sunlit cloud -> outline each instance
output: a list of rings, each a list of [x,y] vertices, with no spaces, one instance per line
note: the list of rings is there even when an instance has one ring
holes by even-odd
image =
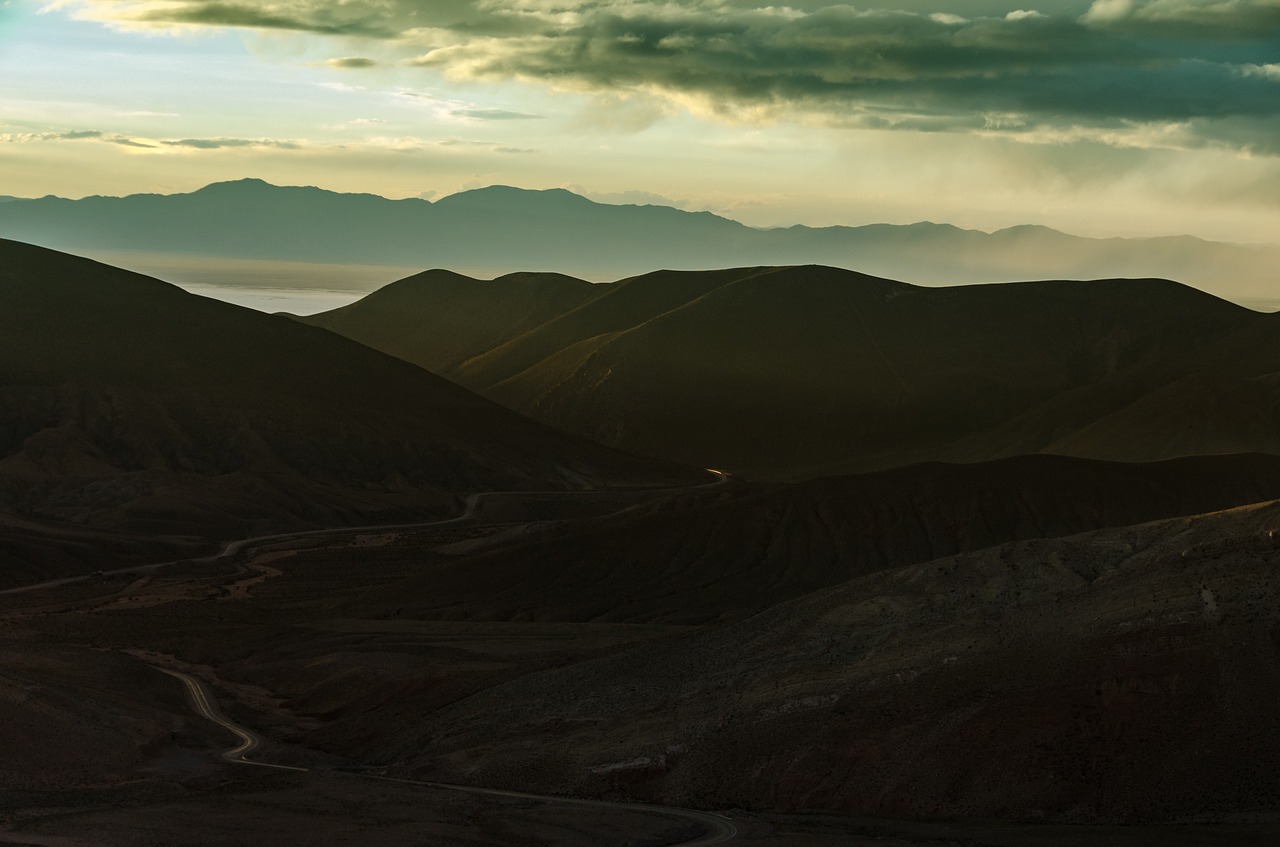
[[[182,139],[162,141],[161,144],[171,147],[189,148],[197,150],[214,150],[244,147],[274,147],[280,149],[299,149],[301,145],[296,142],[265,139],[213,138],[186,138]]]
[[[1031,222],[1092,234],[1194,233],[1205,237],[1275,240],[1280,224],[1280,35],[1275,0],[937,0],[877,0],[852,4],[807,0],[469,0],[241,0],[58,0],[9,51],[0,103],[0,138],[10,194],[191,190],[211,181],[256,175],[281,184],[320,184],[399,197],[498,183],[540,188],[574,185],[590,197],[724,210],[757,225],[907,222],[928,218],[982,229]]]
[[[27,144],[93,141],[161,152],[182,152],[193,153],[248,149],[291,151],[344,150],[376,150],[400,152],[416,152],[432,149],[436,150],[459,147],[504,154],[537,152],[531,148],[515,147],[495,141],[458,138],[426,138],[415,136],[372,135],[353,141],[334,141],[262,138],[258,139],[224,137],[163,139],[159,138],[145,138],[98,130],[68,130],[70,131],[13,132],[0,133],[0,143]],[[381,121],[366,121],[372,126]]]
[[[1144,124],[1186,123],[1189,137],[1266,151],[1276,146],[1267,137],[1242,138],[1242,126],[1271,134],[1280,104],[1272,72],[1241,73],[1240,68],[1272,68],[1280,25],[1280,0],[1096,0],[1084,11],[1055,12],[1060,3],[986,16],[948,11],[925,14],[900,8],[891,0],[867,7],[804,1],[785,6],[718,0],[572,0],[503,2],[463,0],[426,4],[410,0],[279,0],[250,4],[188,0],[59,0],[58,6],[115,25],[177,30],[195,26],[288,31],[360,41],[368,48],[359,55],[327,60],[331,68],[358,69],[397,64],[428,70],[457,81],[525,81],[561,90],[664,100],[701,116],[736,122],[816,121],[832,126],[890,128],[905,131],[991,132],[990,113],[1010,116],[1000,127],[1015,132],[1042,127],[1096,127],[1141,138]],[[1242,118],[1229,132],[1218,132],[1215,121]],[[453,117],[499,120],[494,116],[458,111]]]

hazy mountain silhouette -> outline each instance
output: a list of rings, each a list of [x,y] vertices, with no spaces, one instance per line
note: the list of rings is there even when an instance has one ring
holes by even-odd
[[[642,481],[682,475],[543,427],[403,361],[299,323],[188,294],[163,282],[33,246],[0,240],[0,510],[29,518],[165,534],[205,534],[232,538],[270,527],[346,523],[443,512],[457,506],[457,495],[470,491],[580,487],[592,481]]]
[[[668,207],[600,204],[562,189],[536,191],[499,186],[467,191],[432,202],[418,199],[392,200],[368,194],[340,194],[311,187],[277,187],[255,179],[213,184],[189,194],[18,200],[0,205],[0,236],[80,252],[148,251],[226,257],[482,270],[489,274],[544,268],[596,278],[614,278],[662,267],[705,269],[748,264],[822,263],[927,284],[981,282],[1012,279],[1153,276],[1175,278],[1233,297],[1267,297],[1273,295],[1280,248],[1230,245],[1185,237],[1138,239],[1087,239],[1036,226],[1015,227],[989,234],[935,223],[849,227],[756,229],[707,212],[687,212]]]
[[[1280,452],[1280,335],[1280,317],[1247,310],[1177,283],[1158,280],[1108,280],[923,288],[832,268],[808,266],[697,272],[662,271],[594,287],[560,277],[512,277],[481,283],[436,270],[400,281],[345,308],[303,319],[408,359],[546,423],[635,452],[766,476],[813,476],[929,461],[977,461],[1037,452],[1126,461],[1148,461],[1203,453]]]

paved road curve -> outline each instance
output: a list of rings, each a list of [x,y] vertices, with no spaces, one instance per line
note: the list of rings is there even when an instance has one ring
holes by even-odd
[[[530,793],[358,774],[349,774],[353,776],[488,796],[528,799],[564,806],[606,808],[630,811],[647,811],[694,823],[704,828],[704,834],[692,840],[674,844],[669,847],[709,847],[729,842],[737,836],[737,828],[729,818],[716,814],[683,808],[645,804],[621,803],[540,795]],[[219,710],[202,682],[197,678],[183,672],[157,667],[161,671],[182,681],[196,713],[225,728],[235,735],[239,743],[221,754],[223,759],[239,764],[303,772],[310,769],[251,760],[245,757],[261,744],[261,738],[253,731],[230,721]]]
[[[182,681],[196,711],[205,718],[225,728],[238,738],[240,742],[236,747],[228,749],[220,755],[226,761],[263,767],[306,772],[306,768],[253,761],[245,757],[262,743],[260,737],[253,731],[235,724],[222,715],[215,703],[209,696],[203,684],[196,678],[185,673],[157,667],[161,671]]]

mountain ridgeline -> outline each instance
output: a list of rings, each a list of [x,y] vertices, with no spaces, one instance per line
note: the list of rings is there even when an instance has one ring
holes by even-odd
[[[1117,279],[925,288],[828,267],[795,265],[696,272],[661,271],[602,285],[551,274],[515,274],[484,282],[445,271],[429,271],[394,283],[345,308],[301,319],[412,362],[547,424],[636,453],[761,477],[798,478],[879,469],[925,461],[973,462],[1039,452],[1118,461],[1155,461],[1185,455],[1280,451],[1280,317],[1247,310],[1176,282],[1153,279]]]
[[[359,523],[448,513],[467,492],[662,483],[706,478],[704,473],[638,459],[537,424],[416,366],[294,321],[191,295],[168,283],[30,245],[0,242],[0,511],[29,520],[71,522],[83,527],[226,537],[289,527]]]
[[[926,222],[912,224],[759,229],[707,212],[690,212],[664,206],[608,205],[559,189],[537,191],[498,186],[466,191],[431,202],[420,199],[393,200],[369,194],[342,194],[311,187],[282,187],[250,179],[213,184],[189,194],[110,197],[16,199],[0,204],[0,236],[114,260],[121,251],[230,258],[415,267],[445,267],[487,275],[549,268],[594,279],[615,278],[663,267],[708,269],[737,265],[820,263],[926,284],[976,283],[1002,280],[1123,276],[1175,278],[1232,298],[1273,298],[1280,247],[1215,243],[1189,237],[1088,239],[1038,226],[1018,226],[991,233]]]

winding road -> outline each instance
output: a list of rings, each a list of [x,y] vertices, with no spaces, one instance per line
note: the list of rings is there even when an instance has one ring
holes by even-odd
[[[695,839],[674,844],[668,847],[708,847],[729,842],[736,837],[738,830],[729,818],[711,813],[677,807],[548,796],[522,792],[394,778],[367,774],[351,774],[361,778],[382,780],[479,795],[525,799],[573,807],[607,808],[655,813],[695,824],[703,828],[704,833]],[[579,495],[596,492],[571,491],[496,491],[475,493],[466,497],[463,513],[453,517],[425,522],[390,525],[385,524],[298,531],[252,537],[229,542],[217,554],[180,561],[194,563],[212,563],[264,545],[289,542],[294,540],[375,531],[409,531],[438,528],[465,521],[473,517],[484,498],[503,495],[510,496]],[[231,763],[307,773],[308,768],[259,761],[246,757],[261,745],[261,738],[252,730],[234,723],[222,714],[202,681],[184,672],[152,665],[155,669],[182,681],[196,713],[227,730],[237,738],[237,745],[223,752],[220,757]],[[171,561],[154,564],[128,567],[85,576],[69,577],[0,591],[0,595],[21,593],[56,587],[112,575],[138,575],[155,572],[179,562]],[[650,489],[654,491],[676,491],[717,486],[729,481],[732,475],[713,469],[706,469],[715,477],[709,484]]]
[[[2,590],[0,596],[30,592],[97,579],[107,576],[149,574],[181,562],[196,563],[213,563],[259,546],[275,543],[285,543],[293,540],[367,532],[408,531],[432,529],[466,521],[473,517],[480,503],[486,498],[498,496],[578,496],[595,493],[611,493],[621,491],[680,491],[711,487],[727,483],[733,475],[714,469],[705,469],[715,477],[711,482],[700,485],[671,487],[622,489],[618,488],[583,491],[550,490],[546,491],[496,491],[473,493],[465,498],[463,512],[457,516],[425,522],[352,526],[296,531],[252,537],[229,542],[217,553],[202,557],[126,567],[87,575],[68,577]]]
[[[193,706],[200,715],[226,729],[238,738],[240,742],[237,746],[224,751],[221,756],[225,761],[276,769],[307,772],[308,768],[253,761],[246,758],[247,754],[261,745],[261,738],[253,731],[232,722],[222,714],[200,680],[188,674],[152,665],[158,670],[183,682]]]
[[[571,807],[601,808],[654,813],[696,824],[704,829],[704,833],[693,840],[678,842],[668,847],[709,847],[730,842],[739,832],[731,819],[717,814],[678,807],[559,797],[530,793],[362,774],[350,772],[351,776],[486,796],[524,799]],[[308,768],[250,760],[246,755],[261,746],[261,738],[252,730],[234,723],[222,714],[202,681],[186,673],[153,665],[158,670],[182,681],[195,711],[203,717],[230,731],[237,739],[237,745],[223,752],[220,757],[232,763],[307,773]]]
[[[202,557],[121,568],[88,575],[61,578],[0,591],[0,595],[16,594],[45,589],[116,575],[138,575],[152,573],[180,562],[201,563],[213,563],[261,545],[286,542],[298,539],[374,531],[406,531],[435,528],[461,522],[472,518],[480,502],[486,497],[517,494],[538,495],[550,493],[567,494],[578,494],[582,492],[527,492],[504,491],[500,492],[482,492],[469,495],[466,499],[464,511],[458,516],[433,521],[391,525],[370,525],[306,530],[252,537],[229,542],[217,553]]]

